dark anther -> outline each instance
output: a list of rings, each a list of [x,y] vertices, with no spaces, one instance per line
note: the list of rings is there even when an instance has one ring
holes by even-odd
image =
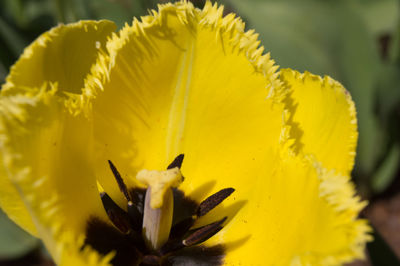
[[[130,197],[132,201],[128,203],[127,210],[132,222],[133,229],[139,232],[141,232],[143,219],[144,205],[144,199],[146,191],[147,190],[139,188],[135,188],[129,190]]]
[[[176,167],[181,168],[184,157],[184,154],[181,154],[177,156],[174,160],[167,168],[167,169],[171,169]]]
[[[225,188],[214,194],[210,196],[205,200],[201,202],[197,210],[197,216],[201,217],[202,216],[203,216],[218,205],[235,191],[233,188]]]
[[[111,161],[112,160],[108,160],[108,162],[115,178],[117,182],[121,192],[123,193],[128,202],[131,202],[130,193],[129,195],[127,187],[125,184],[120,174],[114,165]]]
[[[141,213],[139,212],[137,208],[133,203],[134,202],[129,201],[128,204],[127,211],[128,209],[128,214],[131,219],[132,228],[136,231],[140,232],[142,227],[142,222],[143,218]]]
[[[170,237],[171,239],[175,239],[182,238],[193,225],[195,221],[192,217],[190,217],[181,221],[176,224],[171,228]]]
[[[129,217],[126,212],[119,207],[111,198],[107,193],[103,192],[100,195],[103,205],[108,216],[115,226],[123,233],[128,234],[130,231],[130,221]]]
[[[183,240],[182,243],[186,246],[190,246],[201,243],[205,241],[214,235],[222,229],[222,225],[228,217],[224,217],[224,218],[218,221],[202,227],[193,230],[193,233]]]
[[[170,253],[177,251],[186,247],[182,242],[183,242],[182,239],[177,239],[173,241],[168,241],[160,250],[159,252],[161,256],[164,256]]]
[[[147,189],[137,188],[133,188],[129,191],[134,207],[135,205],[139,213],[143,216],[144,210],[144,201],[146,190]]]

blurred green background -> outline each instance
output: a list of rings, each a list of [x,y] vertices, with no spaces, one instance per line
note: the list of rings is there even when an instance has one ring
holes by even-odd
[[[353,176],[360,194],[371,202],[364,215],[374,224],[375,220],[378,231],[387,231],[383,222],[379,222],[382,215],[394,222],[400,230],[400,181],[399,173],[400,149],[400,1],[394,0],[220,0],[224,4],[226,13],[235,12],[246,21],[248,30],[253,28],[259,33],[263,45],[281,67],[290,67],[302,72],[307,70],[316,74],[329,75],[342,83],[351,93],[356,104],[360,130],[356,165]],[[0,84],[3,83],[10,67],[17,59],[25,47],[39,35],[61,22],[68,23],[83,19],[111,19],[121,28],[125,22],[131,23],[133,16],[142,16],[162,1],[148,0],[0,0]],[[0,265],[49,265],[40,243],[10,222],[4,214],[0,212]],[[391,239],[390,231],[385,239],[376,234],[375,241],[368,246],[370,262],[356,265],[400,265],[392,250],[400,254],[400,239]],[[205,4],[203,0],[193,1],[199,7]]]

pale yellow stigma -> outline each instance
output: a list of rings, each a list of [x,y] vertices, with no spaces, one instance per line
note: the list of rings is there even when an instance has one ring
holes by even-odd
[[[164,196],[168,189],[179,186],[183,179],[180,169],[177,167],[163,171],[151,170],[142,170],[138,172],[136,177],[138,181],[142,182],[149,187],[151,187],[151,195],[150,206],[154,209],[161,208],[163,204]]]
[[[148,170],[140,170],[136,176],[137,180],[147,185],[147,189],[145,199],[142,232],[145,243],[147,247],[153,250],[157,250],[163,246],[168,240],[172,224],[173,212],[173,193],[172,188],[177,186],[182,182],[183,178],[179,168],[175,167],[164,171]]]

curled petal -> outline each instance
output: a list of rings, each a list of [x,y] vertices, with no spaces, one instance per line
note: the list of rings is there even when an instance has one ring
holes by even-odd
[[[288,123],[291,127],[290,138],[295,140],[294,148],[297,152],[301,150],[304,154],[311,154],[328,169],[336,169],[336,172],[348,175],[353,168],[357,141],[357,121],[355,107],[350,95],[343,87],[340,83],[328,77],[322,78],[307,72],[303,74],[297,72],[289,69],[285,69],[280,71],[282,80],[289,87],[290,91],[284,101],[290,114]]]
[[[107,36],[116,29],[115,23],[108,21],[79,21],[81,22],[58,26],[43,34],[30,45],[26,48],[16,64],[12,67],[6,80],[6,84],[2,88],[2,95],[9,94],[15,94],[22,88],[40,88],[45,82],[58,84],[59,92],[80,93],[84,85],[84,80],[91,69],[97,58],[100,48],[105,46]]]
[[[55,259],[59,258],[58,252],[55,248],[58,241],[57,231],[70,232],[77,236],[84,233],[87,219],[92,215],[106,217],[98,193],[93,167],[93,147],[91,123],[85,115],[73,115],[65,110],[65,100],[57,96],[56,87],[50,85],[49,88],[43,87],[39,90],[31,90],[26,94],[13,95],[1,97],[0,106],[1,111],[0,124],[2,171],[7,175],[0,178],[9,178],[13,186],[6,194],[18,197],[13,193],[17,192],[19,197],[18,203],[24,206],[29,213],[31,218],[25,220],[26,212],[17,213],[7,208],[8,204],[3,197],[4,205],[9,214],[18,223],[28,230],[35,230],[44,241]]]
[[[26,197],[22,188],[26,188],[30,195],[32,189],[43,184],[45,179],[54,184],[49,184],[48,191],[42,195],[43,199],[41,205],[49,209],[56,204],[55,197],[51,196],[73,179],[68,175],[75,175],[71,171],[79,171],[79,168],[70,171],[70,166],[76,168],[76,162],[69,166],[71,155],[80,146],[87,146],[84,135],[89,136],[91,128],[86,117],[67,114],[70,109],[78,113],[84,110],[80,107],[89,103],[83,101],[80,93],[85,79],[97,57],[100,48],[105,44],[106,38],[115,27],[114,23],[106,21],[82,21],[74,24],[58,26],[43,34],[26,49],[16,64],[12,67],[6,83],[2,88],[1,93],[0,110],[1,158],[4,163],[0,169],[1,177],[0,205],[15,222],[32,234],[37,235],[37,229],[32,220],[21,197]],[[72,213],[72,203],[79,198],[67,194],[73,191],[77,183],[72,182],[69,191],[66,195],[58,196],[65,202],[71,199],[68,216],[73,228],[75,225],[76,215]],[[16,181],[26,180],[28,186],[19,186]],[[83,129],[82,140],[80,137],[79,129]],[[56,173],[58,168],[63,169],[61,174]],[[86,170],[81,172],[80,177],[85,174]],[[80,186],[75,192],[85,188]],[[64,139],[72,143],[63,143]],[[79,153],[83,157],[89,154]],[[81,163],[85,163],[88,159],[83,159]]]

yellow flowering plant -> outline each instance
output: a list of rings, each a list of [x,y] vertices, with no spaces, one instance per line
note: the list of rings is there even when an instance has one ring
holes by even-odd
[[[339,265],[363,257],[364,244],[370,239],[368,223],[357,216],[365,204],[356,194],[350,176],[354,161],[357,138],[356,110],[349,94],[336,80],[287,69],[280,69],[264,50],[253,30],[245,31],[244,23],[233,14],[223,15],[223,7],[207,2],[202,11],[184,0],[173,4],[160,5],[159,9],[116,32],[116,26],[111,21],[84,21],[55,27],[41,36],[27,48],[14,66],[1,90],[0,105],[0,205],[13,221],[32,234],[42,239],[57,265]]]

